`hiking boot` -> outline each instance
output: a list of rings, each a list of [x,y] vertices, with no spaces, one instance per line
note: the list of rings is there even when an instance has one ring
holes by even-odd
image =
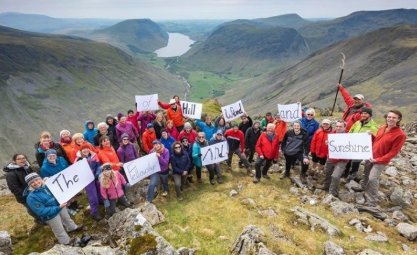
[[[103,219],[104,218],[99,215],[92,215],[92,218],[96,221],[98,222],[99,221]]]
[[[219,178],[218,176],[217,181],[218,184],[222,184],[223,182],[222,178],[220,176]]]
[[[76,232],[82,230],[83,230],[84,226],[85,225],[82,224],[78,225],[75,229],[67,231],[69,233]]]
[[[215,180],[214,179],[210,179],[210,183],[211,185],[215,185]]]
[[[255,177],[254,176],[253,183],[259,183],[259,179]]]
[[[301,174],[300,177],[300,181],[304,184],[306,184],[307,183],[306,176],[305,174]]]
[[[269,180],[272,178],[268,175],[263,175],[262,177]]]
[[[165,197],[169,194],[168,193],[167,191],[163,191],[161,195],[164,197]]]
[[[188,175],[188,177],[187,178],[189,183],[193,183],[193,176],[192,175]]]
[[[251,177],[255,176],[254,175],[251,169],[247,169],[247,175]]]

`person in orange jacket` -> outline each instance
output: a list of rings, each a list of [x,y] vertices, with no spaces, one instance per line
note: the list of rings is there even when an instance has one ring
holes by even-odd
[[[115,150],[114,149],[111,145],[110,140],[108,136],[102,136],[99,141],[100,143],[98,154],[99,159],[101,164],[108,163],[111,165],[112,169],[116,171],[120,171],[123,165],[120,161]]]
[[[278,137],[280,143],[283,139],[287,130],[287,123],[280,118],[280,114],[278,112],[275,116],[274,121],[272,122],[275,126],[275,133]]]
[[[75,133],[72,137],[73,144],[73,148],[71,152],[68,156],[71,163],[72,165],[75,161],[77,156],[78,151],[81,150],[81,146],[85,144],[89,147],[90,151],[97,153],[97,149],[91,144],[88,141],[84,140],[84,138],[83,134],[79,133]]]
[[[68,130],[63,130],[61,131],[60,132],[60,144],[64,150],[66,155],[68,155],[69,158],[71,154],[73,149],[73,142],[70,131]],[[67,162],[71,164],[73,162]]]
[[[182,111],[181,106],[176,103],[175,99],[171,99],[169,103],[170,104],[170,108],[167,109],[167,119],[173,121],[175,126],[180,133],[184,127],[184,123]]]
[[[145,131],[142,136],[142,142],[144,151],[148,154],[151,149],[152,151],[153,147],[153,146],[152,142],[157,139],[153,124],[151,123],[149,123]]]

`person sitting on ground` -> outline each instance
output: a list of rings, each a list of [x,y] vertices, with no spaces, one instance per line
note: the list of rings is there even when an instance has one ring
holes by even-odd
[[[36,160],[40,168],[41,168],[45,159],[45,152],[50,149],[54,149],[57,153],[57,156],[62,156],[68,164],[70,161],[62,146],[58,143],[53,142],[51,134],[47,131],[43,131],[40,136],[40,141],[35,144],[36,155],[35,153],[36,159]]]
[[[312,108],[308,108],[306,111],[305,117],[299,120],[302,128],[307,131],[307,137],[308,135],[307,141],[308,151],[307,153],[311,152],[310,151],[311,142],[314,134],[319,128],[320,125],[318,121],[316,120],[315,119],[315,110]]]
[[[372,108],[372,106],[369,102],[365,102],[365,97],[361,94],[357,94],[352,97],[348,91],[344,88],[342,84],[338,84],[338,88],[341,93],[346,104],[346,108],[343,114],[343,120],[347,123],[346,126],[346,131],[350,130],[351,126],[357,121],[360,120],[361,117],[360,117],[362,110],[363,107]]]
[[[170,104],[170,108],[167,109],[167,120],[172,120],[174,124],[174,126],[179,130],[177,131],[182,131],[184,126],[184,118],[182,112],[181,106],[176,103],[175,99],[171,99],[169,103]]]
[[[91,144],[94,144],[94,138],[98,132],[98,131],[95,127],[94,122],[90,120],[87,120],[84,125],[85,129],[84,133],[83,134],[85,140]]]
[[[331,194],[336,197],[338,197],[339,187],[341,177],[343,174],[348,160],[342,159],[336,159],[328,158],[325,164],[325,176],[324,185],[317,187],[329,192]],[[336,123],[335,130],[331,133],[345,133],[346,123],[343,121],[337,121]]]
[[[117,154],[119,159],[121,163],[126,163],[135,159],[139,158],[138,149],[138,145],[134,143],[131,143],[127,134],[122,134],[121,139],[122,137],[122,141],[117,151]]]
[[[327,159],[328,151],[327,138],[328,140],[328,134],[332,132],[331,121],[328,119],[323,119],[322,122],[321,126],[315,133],[312,140],[310,148],[311,153],[312,157],[312,166],[313,170],[323,171]]]
[[[171,155],[170,159],[173,172],[173,176],[175,184],[175,188],[177,199],[181,201],[183,198],[182,192],[188,175],[188,171],[190,163],[190,159],[186,152],[182,149],[182,146],[180,142],[177,141],[172,144],[173,149],[173,153]]]
[[[164,146],[165,148],[169,148],[170,154],[174,153],[173,152],[172,150],[173,150],[172,146],[175,141],[175,139],[169,135],[167,131],[164,129],[162,129],[161,132],[161,139],[159,139]]]
[[[278,161],[279,145],[279,137],[275,133],[275,124],[269,123],[266,128],[266,131],[261,134],[256,144],[256,150],[258,157],[255,164],[256,174],[253,181],[254,183],[258,183],[262,177],[266,179],[271,179],[267,172],[272,164],[273,160]],[[262,171],[260,170],[263,165]]]
[[[220,167],[220,163],[215,163],[206,166],[209,173],[209,176],[210,182],[213,186],[215,183],[214,177],[217,176],[217,181],[219,184],[223,183],[223,181]],[[209,141],[209,145],[214,145],[212,144],[220,143],[226,141],[224,138],[221,130],[217,130],[217,131],[214,137]]]
[[[361,119],[354,123],[351,128],[350,127],[349,133],[362,133],[367,132],[371,134],[374,141],[376,135],[378,131],[378,126],[376,122],[372,119],[372,109],[363,106],[361,114]],[[348,181],[353,180],[359,180],[358,177],[358,172],[360,165],[362,161],[360,160],[352,160],[348,164],[346,168],[345,175],[346,176]]]
[[[206,141],[205,133],[203,132],[198,132],[197,140],[196,140],[192,146],[192,156],[193,162],[196,168],[196,172],[197,178],[198,183],[202,183],[201,174],[202,165],[202,161],[201,156],[202,156],[201,152],[201,148],[207,146],[208,144],[207,139]]]
[[[25,178],[28,187],[25,191],[27,196],[26,201],[27,204],[37,217],[48,224],[60,244],[69,245],[71,240],[67,233],[81,230],[83,226],[82,225],[78,225],[73,221],[69,215],[66,207],[66,203],[59,204],[58,202],[46,186],[40,176],[36,173],[30,173]]]
[[[193,183],[193,181],[192,176],[193,178],[192,172],[194,168],[194,165],[192,155],[192,146],[189,142],[187,138],[188,137],[182,137],[181,140],[182,148],[185,153],[189,156],[190,162],[189,168],[187,170],[188,174],[187,179],[189,183]]]
[[[87,144],[82,144],[79,150],[76,154],[76,158],[75,162],[79,161],[85,158],[86,159],[95,178],[95,179],[86,186],[85,189],[90,207],[90,214],[94,220],[98,221],[102,219],[98,210],[99,206],[100,196],[100,190],[99,177],[101,173],[101,168],[97,154],[93,151],[90,150],[90,146]]]
[[[292,122],[293,128],[287,131],[281,144],[281,148],[283,153],[286,160],[285,170],[281,178],[281,179],[290,177],[290,170],[292,165],[298,160],[302,162],[301,167],[300,180],[304,183],[306,183],[306,175],[308,168],[309,159],[308,158],[308,153],[307,132],[301,128],[301,125],[299,121]]]
[[[153,146],[152,142],[157,139],[156,136],[154,129],[154,127],[152,123],[149,123],[145,131],[142,136],[142,141],[143,149],[146,154],[149,154],[149,152],[153,147]]]
[[[274,119],[271,112],[267,112],[265,115],[264,119],[263,117],[260,123],[260,127],[261,131],[264,131],[265,130],[268,123],[273,123],[274,121]]]
[[[150,175],[150,182],[148,187],[147,198],[147,202],[152,202],[155,197],[155,188],[159,187],[159,183],[161,180],[163,189],[162,196],[167,197],[169,189],[168,185],[169,169],[169,164],[170,156],[169,152],[159,140],[155,140],[151,143],[153,144],[153,149],[148,154],[155,152],[160,166],[161,171]]]
[[[211,139],[215,133],[217,129],[213,122],[212,121],[212,117],[208,115],[206,115],[204,119],[205,121],[200,120],[196,120],[196,124],[205,134],[205,138],[207,139]]]
[[[13,155],[11,163],[7,164],[3,169],[5,173],[6,181],[8,187],[11,192],[15,197],[17,202],[21,204],[26,207],[28,213],[34,218],[35,222],[39,224],[44,224],[37,216],[29,207],[26,202],[26,198],[23,194],[25,190],[28,186],[24,178],[29,174],[34,172],[29,163],[27,159],[26,155],[19,153]]]
[[[229,149],[228,155],[227,166],[228,164],[228,169],[231,170],[231,166],[233,154],[236,154],[245,167],[247,171],[247,175],[252,177],[253,175],[250,165],[245,155],[244,151],[245,145],[245,141],[243,133],[238,129],[238,125],[235,123],[232,124],[232,129],[227,130],[224,135],[224,136],[227,141]]]
[[[184,125],[184,130],[182,130],[179,134],[179,139],[181,139],[184,137],[186,137],[191,146],[192,146],[196,139],[198,134],[197,133],[192,127],[192,125],[188,122],[187,121]]]
[[[245,134],[245,154],[248,158],[248,163],[253,163],[254,161],[254,157],[256,144],[261,134],[260,125],[260,121],[256,120],[255,119],[253,126],[249,128],[248,129]]]
[[[172,120],[168,120],[166,123],[166,125],[165,129],[168,133],[171,136],[176,140],[180,139],[179,138],[179,131],[175,127]]]
[[[125,195],[123,187],[129,187],[129,185],[124,177],[118,172],[112,170],[112,166],[108,163],[102,164],[102,173],[100,177],[100,192],[103,199],[104,206],[107,220],[115,213],[116,205],[119,202],[122,206],[127,207],[131,206]]]

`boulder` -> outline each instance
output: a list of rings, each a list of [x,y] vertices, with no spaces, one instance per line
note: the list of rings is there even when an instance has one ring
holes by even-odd
[[[398,172],[396,167],[392,166],[388,167],[385,170],[385,174],[389,176],[394,177],[398,175]]]
[[[404,189],[398,186],[396,187],[395,187],[389,197],[392,203],[392,204],[402,206],[407,206],[411,205],[413,201],[413,197],[411,192],[408,190],[404,191]]]
[[[341,234],[341,232],[337,227],[333,225],[323,218],[300,207],[296,207],[292,209],[292,210],[297,217],[298,217],[298,221],[305,224],[310,225],[312,231],[314,231],[315,230],[317,226],[325,231],[328,235],[333,236],[337,236]]]
[[[362,186],[357,182],[353,180],[352,179],[349,183],[345,184],[345,187],[350,191],[348,192],[352,192],[352,193],[356,191],[354,190],[358,190],[362,189]]]
[[[353,204],[351,204],[341,201],[335,201],[330,204],[331,208],[332,211],[335,216],[339,216],[341,215],[354,213],[358,213],[358,211]]]
[[[388,242],[388,238],[385,234],[381,232],[377,232],[376,234],[368,234],[366,238],[365,239],[369,241],[382,242]]]
[[[238,195],[238,192],[236,190],[232,189],[229,194],[230,197],[233,197]]]
[[[253,225],[247,225],[232,245],[231,252],[232,255],[249,255],[254,254],[273,255],[275,254],[265,247],[263,243],[265,239],[264,233],[257,227]]]
[[[0,253],[8,254],[12,254],[12,245],[11,238],[8,232],[6,231],[0,231]]]
[[[269,217],[269,218],[278,216],[278,215],[275,211],[274,209],[270,208],[266,209],[258,210],[258,213],[263,216],[265,217]]]
[[[129,201],[135,203],[133,204],[137,204],[146,201],[146,197],[148,186],[150,181],[149,179],[145,179],[140,181],[139,182],[132,186],[127,189],[126,196],[128,197]]]
[[[326,241],[324,247],[324,254],[322,255],[344,255],[345,253],[342,247],[338,246],[338,245],[331,241]]]
[[[152,226],[154,226],[163,222],[165,222],[165,217],[156,207],[153,203],[146,203],[141,207],[139,208],[141,213]]]
[[[376,251],[370,249],[366,249],[357,254],[358,255],[382,255],[382,254]]]
[[[398,221],[401,222],[407,222],[409,220],[408,216],[403,213],[402,211],[398,210],[397,210],[393,212],[392,217],[393,219]]]
[[[257,206],[255,201],[251,198],[244,198],[243,200],[242,198],[241,204],[245,205],[249,207],[254,208]]]
[[[329,193],[326,197],[325,196],[321,202],[323,204],[329,205],[333,202],[335,201],[339,201],[339,199],[330,194]]]
[[[40,253],[31,253],[28,255],[94,255],[98,254],[103,255],[127,255],[126,251],[110,248],[112,247],[104,246],[93,246],[89,245],[83,248],[79,247],[67,246],[69,245],[56,244],[54,247],[47,251]]]
[[[396,227],[397,231],[403,236],[407,238],[408,240],[413,241],[417,238],[417,227],[413,225],[406,223],[399,223]]]

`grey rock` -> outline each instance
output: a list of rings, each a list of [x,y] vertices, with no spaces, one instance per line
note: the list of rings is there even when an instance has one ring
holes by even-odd
[[[385,234],[381,232],[377,232],[376,234],[368,234],[366,238],[365,239],[369,241],[382,242],[388,242],[388,238]]]
[[[153,203],[148,203],[139,208],[142,214],[151,225],[154,226],[163,222],[165,222],[165,217],[156,207]]]
[[[229,194],[230,197],[233,197],[238,195],[238,192],[236,190],[232,189]]]
[[[393,212],[392,217],[395,220],[402,222],[407,222],[409,220],[408,216],[405,215],[402,211],[398,210],[397,210]]]
[[[332,211],[335,216],[338,216],[346,214],[354,213],[358,213],[358,210],[353,206],[355,205],[351,204],[341,201],[335,201],[330,204],[331,208]]]
[[[413,241],[417,238],[417,227],[413,225],[406,223],[399,223],[396,227],[397,231],[403,236],[407,238],[408,240]]]
[[[177,250],[177,251],[179,255],[193,255],[197,252],[193,249],[191,249],[184,247],[182,247]]]
[[[390,198],[391,202],[395,205],[403,205],[404,203],[403,198],[404,190],[400,187],[396,186],[398,187],[395,187],[390,195]]]
[[[331,241],[326,241],[324,245],[324,255],[344,255],[345,253],[342,247],[338,246],[338,245]]]
[[[257,227],[253,225],[247,225],[244,229],[240,235],[237,238],[232,245],[231,252],[232,255],[243,255],[256,254],[260,254],[261,251],[265,255],[271,255],[276,254],[267,249],[263,243],[265,239],[265,234]]]
[[[8,232],[6,231],[0,231],[0,252],[2,252],[5,254],[12,254],[12,245],[11,238]]]
[[[380,180],[380,185],[386,188],[388,188],[392,187],[392,182],[386,178],[381,177]]]
[[[357,254],[358,255],[382,255],[382,254],[376,251],[370,249],[366,249]]]
[[[305,224],[310,225],[312,231],[314,231],[317,226],[323,229],[328,235],[332,236],[336,236],[341,234],[341,231],[335,226],[330,223],[325,219],[300,207],[296,207],[292,209],[292,210],[297,217],[298,217],[298,221]]]
[[[390,176],[393,177],[397,176],[398,174],[397,168],[393,166],[389,166],[391,167],[387,167],[385,170],[385,174]]]
[[[297,186],[300,188],[304,188],[305,186],[301,181],[299,177],[290,177],[291,181]]]
[[[314,195],[315,196],[309,196],[305,195],[300,198],[300,199],[302,203],[312,205],[316,205],[318,202],[318,197]]]
[[[363,222],[358,219],[355,218],[349,221],[349,225],[353,226],[358,230],[356,231],[368,233],[372,232],[372,227],[368,224],[365,222]]]
[[[413,203],[413,195],[411,191],[409,190],[405,190],[405,191],[403,195],[403,202],[406,204],[404,205],[411,206]]]
[[[323,204],[329,205],[333,202],[335,201],[339,201],[339,199],[330,194],[329,193],[326,197],[325,196],[321,202]]]
[[[402,247],[403,251],[407,251],[405,252],[411,251],[411,248],[405,244],[402,244]]]
[[[359,193],[355,193],[355,202],[358,204],[364,204],[365,202],[365,198],[363,193],[361,192]]]
[[[401,179],[401,183],[406,186],[415,186],[416,184],[416,182],[407,176],[402,176]]]
[[[396,226],[398,222],[395,220],[391,218],[386,218],[385,220],[384,218],[384,222],[387,226],[391,227],[395,227]]]
[[[300,195],[299,194],[299,189],[295,187],[291,186],[289,190],[289,192],[295,195],[296,196]]]
[[[415,155],[411,158],[410,158],[409,162],[414,166],[417,166],[417,155]]]
[[[353,180],[352,179],[349,183],[345,184],[345,186],[349,191],[350,192],[355,192],[354,189],[356,189],[357,190],[362,188],[360,184]]]
[[[126,195],[130,201],[136,204],[146,201],[146,196],[150,180],[149,179],[145,179],[140,181],[139,182],[132,186],[127,189]]]
[[[271,208],[267,208],[269,209],[258,210],[258,213],[263,216],[265,217],[269,217],[270,218],[278,216],[278,215],[275,211],[275,210]]]
[[[242,198],[241,204],[245,205],[249,207],[254,208],[257,206],[256,202],[251,198],[244,198],[243,200]]]
[[[30,255],[40,254],[43,255],[99,255],[97,254],[104,255],[127,255],[126,251],[110,248],[112,247],[104,246],[93,246],[89,245],[83,248],[79,247],[74,247],[66,245],[58,244],[57,244],[49,250],[42,253],[30,253]]]
[[[352,203],[355,202],[355,193],[354,193],[347,191],[339,191],[339,199],[344,202],[348,203]]]

